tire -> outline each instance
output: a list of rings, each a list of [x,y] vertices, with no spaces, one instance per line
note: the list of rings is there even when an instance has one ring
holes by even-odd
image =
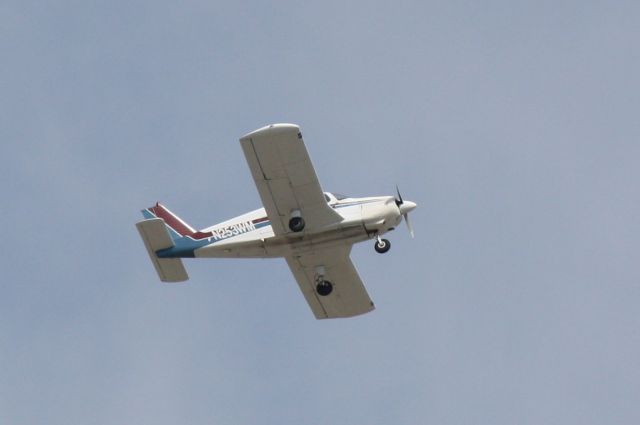
[[[317,284],[316,289],[318,294],[322,296],[327,296],[332,292],[333,288],[333,286],[331,282],[327,281],[323,281],[323,282]]]
[[[294,217],[290,219],[289,223],[289,227],[291,231],[295,232],[299,232],[303,230],[305,226],[304,218],[300,217]]]
[[[381,239],[381,241],[380,242],[376,241],[374,245],[374,249],[379,253],[385,253],[389,250],[391,246],[390,242],[386,239]]]

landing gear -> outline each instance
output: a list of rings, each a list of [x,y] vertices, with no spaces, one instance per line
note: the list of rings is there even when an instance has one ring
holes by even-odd
[[[303,230],[305,226],[304,218],[300,217],[294,217],[290,219],[289,223],[289,227],[291,231],[295,232],[299,232]]]
[[[374,246],[374,249],[379,253],[385,253],[389,250],[391,246],[390,242],[386,239],[383,239],[378,236],[377,240]]]
[[[325,280],[319,281],[316,286],[316,289],[319,295],[323,296],[327,296],[332,292],[333,288],[333,286],[331,282]]]
[[[303,230],[305,226],[305,222],[301,215],[301,211],[299,210],[292,210],[291,213],[289,223],[289,227],[291,231],[295,232],[299,232]]]
[[[325,266],[316,266],[316,273],[315,277],[316,289],[317,293],[321,296],[328,296],[332,292],[333,288],[332,283],[324,279],[325,273]]]

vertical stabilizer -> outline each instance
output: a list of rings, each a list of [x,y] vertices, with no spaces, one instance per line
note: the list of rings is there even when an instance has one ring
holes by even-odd
[[[167,226],[171,239],[176,240],[186,236],[191,236],[197,233],[196,230],[163,205],[157,202],[155,206],[142,210],[142,212],[145,218],[160,218],[164,220],[164,224]]]

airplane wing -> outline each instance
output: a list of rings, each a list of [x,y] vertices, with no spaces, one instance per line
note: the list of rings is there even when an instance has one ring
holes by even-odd
[[[349,256],[351,246],[320,250],[297,256],[286,257],[287,262],[306,300],[317,319],[349,317],[366,313],[373,310],[374,306]],[[315,279],[317,266],[324,266],[325,272],[325,279],[333,284],[333,290],[328,296],[322,296],[317,293]]]
[[[240,142],[258,191],[271,223],[275,235],[283,235],[291,232],[288,226],[291,211],[300,210],[306,224],[305,230],[313,232],[329,224],[338,222],[343,218],[327,204],[302,138],[299,127],[292,124],[273,124],[254,131],[241,138]]]

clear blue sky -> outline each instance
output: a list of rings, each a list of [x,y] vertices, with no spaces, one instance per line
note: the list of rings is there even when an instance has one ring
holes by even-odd
[[[640,166],[640,55],[640,5],[636,2],[445,1],[441,2],[252,2],[78,1],[46,2],[8,0],[0,4],[0,191],[4,241],[0,265],[0,423],[5,424],[453,424],[640,424]],[[406,197],[420,204],[412,217],[417,239],[411,240],[404,226],[391,234],[392,251],[380,257],[369,242],[355,247],[352,256],[378,309],[373,313],[349,320],[315,321],[283,260],[188,261],[191,280],[182,286],[159,283],[134,226],[140,209],[160,200],[196,227],[204,227],[261,205],[238,142],[240,135],[273,121],[300,124],[323,188],[357,196],[392,194],[397,182]]]

